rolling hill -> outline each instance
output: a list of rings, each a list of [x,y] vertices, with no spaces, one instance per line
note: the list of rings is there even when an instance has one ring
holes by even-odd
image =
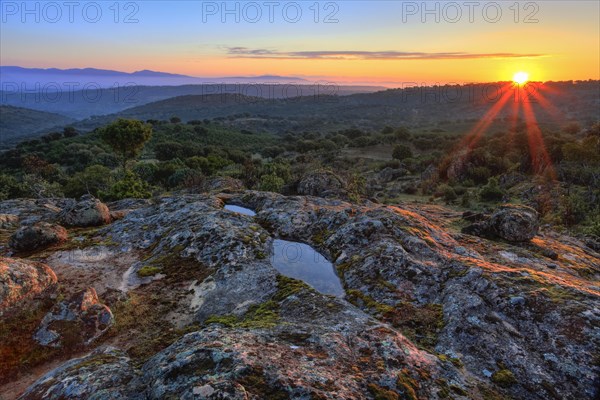
[[[74,123],[74,119],[58,114],[38,111],[30,109],[7,106],[0,106],[0,149],[11,145],[23,139],[38,136],[46,130]]]

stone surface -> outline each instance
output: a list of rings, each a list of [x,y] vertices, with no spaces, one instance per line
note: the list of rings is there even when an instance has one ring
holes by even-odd
[[[533,209],[527,206],[507,204],[499,207],[491,215],[476,213],[466,213],[462,215],[464,219],[473,223],[463,229],[463,233],[490,238],[500,238],[512,242],[524,242],[529,241],[535,237],[539,230],[539,221],[537,212]],[[547,249],[549,254],[553,250]]]
[[[0,214],[0,229],[5,229],[12,228],[18,226],[19,220],[18,216],[17,215],[7,214]]]
[[[36,381],[19,399],[26,400],[56,400],[60,399],[95,400],[102,400],[106,399],[123,400],[130,399],[125,388],[127,383],[133,378],[133,369],[130,363],[130,359],[120,350],[108,347],[99,349],[89,355],[82,358],[72,360],[53,370]]]
[[[58,282],[54,272],[47,265],[37,262],[16,259],[4,257],[0,257],[0,311],[16,306],[23,299],[28,298],[41,293]]]
[[[99,200],[90,195],[83,195],[79,201],[63,209],[59,216],[61,223],[67,226],[83,227],[98,226],[110,223],[111,219],[110,212],[107,206]]]
[[[63,341],[64,337],[68,337],[69,346],[89,345],[105,333],[115,321],[110,309],[99,301],[96,291],[92,287],[75,295],[68,301],[60,302],[43,318],[34,336],[35,341],[41,345],[55,347],[66,345]]]
[[[223,192],[227,193],[240,191],[244,189],[244,185],[242,181],[238,179],[233,178],[224,176],[225,177],[217,177],[206,180],[202,185],[202,190],[206,192]]]
[[[494,212],[490,218],[489,223],[490,228],[494,234],[506,240],[513,242],[518,242],[531,240],[537,233],[539,228],[539,224],[538,215],[536,211],[530,207],[513,205],[504,205]]]
[[[597,378],[600,371],[595,359],[599,346],[600,255],[575,238],[545,230],[526,243],[495,240],[459,233],[460,214],[442,206],[424,204],[389,206],[369,202],[354,204],[334,199],[248,191],[223,195],[179,194],[158,198],[93,233],[119,245],[110,245],[111,255],[139,254],[127,277],[158,272],[150,280],[125,283],[128,300],[113,297],[115,320],[133,318],[126,330],[111,335],[110,341],[139,358],[122,366],[128,378],[98,389],[98,377],[115,367],[114,359],[96,363],[87,373],[88,388],[74,364],[54,372],[58,399],[66,382],[75,382],[88,398],[114,395],[134,399],[183,398],[355,398],[428,399],[451,398],[512,398],[516,399],[593,398],[598,395]],[[269,263],[275,237],[309,244],[332,261],[347,293],[345,298],[325,297],[298,281],[282,278]],[[223,210],[223,201],[256,210],[255,218]],[[543,255],[543,249],[551,249],[560,255],[555,261]],[[490,220],[490,214],[471,218],[474,223]],[[37,384],[37,393],[48,389]]]
[[[345,186],[344,182],[338,176],[331,172],[327,171],[318,171],[314,172],[311,172],[302,177],[297,186],[297,190],[298,194],[325,197],[340,195],[343,191]]]
[[[39,250],[54,245],[63,243],[67,240],[68,236],[66,229],[59,225],[43,222],[38,222],[30,226],[24,226],[20,228],[10,237],[9,244],[10,248],[18,252]]]

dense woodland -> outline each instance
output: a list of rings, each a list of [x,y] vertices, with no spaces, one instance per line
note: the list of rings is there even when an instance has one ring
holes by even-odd
[[[439,124],[437,128],[387,126],[377,131],[352,128],[280,134],[253,131],[232,126],[231,122],[249,115],[183,121],[175,115],[168,120],[149,120],[142,124],[151,133],[129,154],[114,148],[103,133],[112,125],[106,125],[82,135],[72,125],[38,138],[24,141],[0,156],[0,199],[23,197],[78,197],[88,192],[106,201],[132,197],[151,197],[178,190],[199,190],[207,177],[224,176],[240,179],[248,188],[294,194],[297,181],[308,171],[327,170],[337,174],[346,184],[349,196],[353,201],[370,200],[389,203],[401,201],[442,202],[463,209],[484,209],[500,202],[520,202],[534,206],[546,222],[562,228],[600,236],[600,122],[584,126],[576,121],[558,126],[547,124],[539,127],[548,157],[542,157],[538,144],[532,143],[532,130],[539,128],[520,120],[497,118],[487,134],[476,141],[465,142],[465,133],[476,120],[462,122],[466,128],[452,131]]]

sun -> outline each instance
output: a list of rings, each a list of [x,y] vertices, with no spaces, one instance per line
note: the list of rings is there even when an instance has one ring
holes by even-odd
[[[525,83],[529,80],[529,74],[521,71],[514,74],[513,79],[514,82],[520,85],[524,84]]]

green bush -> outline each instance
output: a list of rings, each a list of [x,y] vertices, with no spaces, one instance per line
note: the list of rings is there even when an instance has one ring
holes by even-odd
[[[151,197],[150,187],[147,182],[144,181],[132,171],[126,171],[123,178],[114,183],[107,191],[100,193],[100,197],[107,200],[118,200],[128,198],[147,198]]]
[[[4,174],[0,174],[0,201],[3,200],[15,198],[25,195],[25,189],[14,177]]]
[[[108,168],[101,165],[93,165],[86,168],[84,171],[76,173],[68,180],[64,186],[64,192],[67,197],[79,197],[84,194],[88,193],[98,197],[100,192],[106,190],[111,186],[112,182],[111,170]]]
[[[410,158],[414,157],[413,156],[411,148],[405,145],[396,145],[393,149],[392,156],[393,158],[401,161]]]
[[[264,191],[276,192],[280,192],[283,187],[285,183],[283,179],[274,174],[263,175],[260,179],[259,190]]]
[[[497,178],[490,178],[485,186],[483,186],[480,192],[480,200],[488,202],[496,202],[500,201],[505,197],[505,193],[499,186]]]

